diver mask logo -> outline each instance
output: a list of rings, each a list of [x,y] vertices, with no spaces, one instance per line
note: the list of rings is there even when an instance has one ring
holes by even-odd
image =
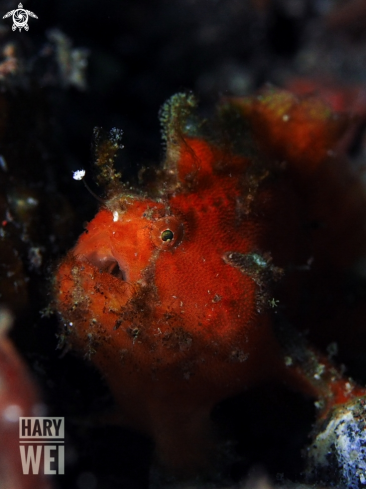
[[[17,9],[10,11],[3,16],[3,19],[7,18],[11,16],[13,17],[13,21],[12,30],[14,31],[18,28],[20,32],[24,27],[25,32],[29,30],[28,22],[28,18],[31,17],[38,19],[38,17],[32,12],[28,10],[23,9],[23,6],[20,2],[18,5],[18,9]]]

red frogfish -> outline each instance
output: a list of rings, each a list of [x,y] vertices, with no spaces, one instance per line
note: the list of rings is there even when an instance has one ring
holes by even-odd
[[[135,188],[116,182],[109,162],[112,179],[105,201],[74,247],[58,265],[55,280],[55,301],[63,322],[68,346],[88,357],[106,378],[125,423],[150,435],[154,439],[156,461],[170,473],[183,477],[209,470],[215,463],[215,438],[209,414],[217,403],[263,381],[280,380],[303,392],[325,400],[328,407],[365,392],[345,382],[325,360],[314,374],[315,363],[303,365],[304,355],[288,360],[289,353],[278,338],[273,319],[277,308],[295,328],[298,317],[308,317],[308,329],[314,324],[313,307],[306,306],[325,284],[331,289],[363,253],[366,234],[364,223],[365,197],[359,181],[352,173],[343,153],[341,142],[348,123],[345,117],[333,113],[327,105],[314,97],[298,98],[286,91],[268,88],[253,97],[222,100],[212,118],[203,119],[197,115],[196,99],[191,95],[177,94],[160,111],[166,148],[165,161],[146,182]]]

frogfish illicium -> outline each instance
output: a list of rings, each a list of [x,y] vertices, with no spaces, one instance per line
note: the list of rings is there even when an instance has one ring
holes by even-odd
[[[74,247],[58,265],[55,281],[55,301],[63,322],[67,345],[89,357],[106,378],[125,423],[150,435],[154,441],[156,461],[170,473],[183,477],[209,470],[215,463],[215,442],[209,414],[218,402],[264,381],[277,380],[321,400],[319,419],[325,420],[336,404],[344,405],[365,394],[364,390],[342,376],[325,356],[313,349],[295,332],[297,328],[309,329],[311,338],[322,342],[334,325],[321,298],[324,290],[337,296],[343,278],[362,256],[366,241],[364,218],[366,201],[363,189],[346,160],[342,141],[348,127],[347,117],[333,113],[330,107],[315,97],[298,98],[288,92],[270,87],[252,97],[223,99],[212,118],[199,118],[195,98],[189,94],[176,94],[162,108],[161,117],[167,154],[162,167],[146,173],[150,176],[135,189],[118,181],[110,160],[106,159],[103,171],[107,186],[107,198]]]

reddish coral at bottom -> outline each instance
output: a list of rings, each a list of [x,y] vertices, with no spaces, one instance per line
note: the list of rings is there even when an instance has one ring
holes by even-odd
[[[21,461],[19,431],[19,417],[39,416],[41,412],[41,406],[36,389],[24,363],[20,358],[7,334],[12,320],[9,313],[5,309],[0,309],[0,488],[5,489],[51,489],[50,477],[44,475],[42,468],[37,475],[30,468],[28,474],[24,473]]]

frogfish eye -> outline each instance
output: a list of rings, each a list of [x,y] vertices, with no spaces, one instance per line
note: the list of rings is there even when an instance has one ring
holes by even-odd
[[[163,218],[157,219],[152,223],[151,238],[154,244],[159,248],[164,249],[168,249],[173,248],[177,246],[181,243],[183,236],[184,231],[182,222],[178,218],[174,216],[168,216]]]
[[[174,237],[174,233],[169,229],[165,229],[161,234],[161,238],[164,242],[168,242],[172,241]]]

